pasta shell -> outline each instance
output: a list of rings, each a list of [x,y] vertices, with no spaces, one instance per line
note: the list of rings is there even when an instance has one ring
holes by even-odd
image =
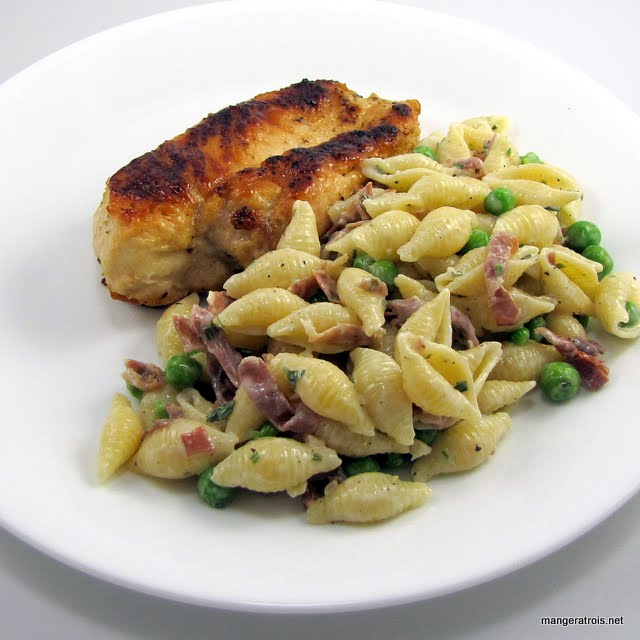
[[[326,247],[328,251],[349,252],[355,247],[365,252],[376,260],[386,259],[394,261],[398,259],[397,250],[410,240],[419,223],[415,216],[405,212],[392,210],[382,214],[366,224],[357,227],[334,243],[328,243]],[[346,251],[340,249],[338,244],[345,241]]]
[[[490,373],[499,361],[502,353],[502,343],[486,341],[476,347],[458,352],[468,363],[472,375],[476,394],[480,393]]]
[[[427,341],[413,334],[404,333],[398,335],[396,342],[397,355],[402,371],[404,389],[411,401],[431,414],[456,418],[477,418],[480,414],[477,404],[474,381],[467,361],[457,352],[450,347]]]
[[[398,337],[405,334],[414,334],[431,342],[435,342],[450,347],[452,343],[452,335],[450,301],[449,290],[445,290],[425,304],[412,314],[402,326],[398,332]]]
[[[251,437],[251,432],[259,427],[266,422],[266,418],[258,409],[247,393],[245,388],[241,385],[238,389],[235,395],[233,409],[227,421],[225,432],[235,435],[240,443],[244,442]]]
[[[437,149],[437,161],[445,165],[450,165],[456,161],[469,158],[472,154],[465,138],[465,129],[463,125],[459,123],[453,123],[449,128],[447,135],[441,141]]]
[[[554,213],[538,205],[524,205],[515,208],[501,215],[495,223],[493,233],[507,232],[515,236],[520,244],[532,245],[541,249],[550,245],[560,236],[560,226]]]
[[[486,294],[475,297],[461,297],[455,296],[451,301],[455,306],[469,317],[476,328],[481,328],[495,332],[512,331],[534,317],[551,312],[556,307],[556,302],[553,298],[546,296],[534,296],[514,287],[510,290],[511,296],[521,312],[520,319],[516,324],[508,326],[498,326],[490,308]]]
[[[582,324],[572,315],[555,310],[545,317],[547,328],[556,334],[563,337],[585,337],[586,333]]]
[[[478,405],[482,414],[491,414],[504,407],[517,401],[536,386],[536,382],[532,380],[526,381],[487,380],[478,394]]]
[[[353,476],[340,483],[327,486],[324,497],[311,503],[307,511],[307,521],[314,524],[319,524],[335,522],[368,523],[382,521],[396,516],[405,511],[423,505],[431,494],[430,489],[422,483],[403,481],[397,476],[376,472],[369,472]]]
[[[199,304],[199,297],[197,293],[192,294],[173,304],[164,311],[157,323],[156,338],[157,350],[159,355],[164,363],[173,356],[184,353],[183,343],[175,328],[173,319],[177,316],[182,317],[189,317],[193,306]]]
[[[478,466],[483,463],[494,453],[499,442],[511,427],[511,418],[507,413],[501,412],[471,420],[462,420],[442,432],[436,440],[429,455],[421,458],[413,464],[411,474],[415,480],[424,482],[439,474],[452,473],[469,470]]]
[[[374,426],[372,420],[363,409],[360,398],[354,386],[344,372],[335,365],[327,361],[293,354],[281,353],[274,357],[268,365],[280,380],[284,377],[290,381],[294,380],[295,390],[304,404],[321,416],[344,423],[354,432],[366,435],[374,435]]]
[[[491,188],[480,180],[463,176],[455,177],[440,173],[433,173],[423,177],[413,184],[407,193],[384,193],[379,196],[364,201],[363,205],[371,217],[375,217],[389,210],[402,210],[412,214],[421,219],[429,212],[444,206],[476,210],[482,210],[483,203]]]
[[[427,288],[423,282],[402,274],[395,277],[394,284],[404,300],[412,297],[416,297],[427,302],[432,300],[436,297],[437,293]]]
[[[260,288],[252,291],[235,301],[221,312],[214,321],[217,326],[236,333],[242,333],[250,335],[267,335],[267,330],[269,326],[297,310],[309,306],[306,301],[285,289],[279,288]]]
[[[172,479],[178,479],[199,474],[208,467],[226,458],[233,450],[238,438],[234,435],[222,432],[203,422],[179,418],[149,433],[142,442],[134,458],[134,465],[137,470],[146,475],[159,478]],[[213,446],[211,451],[188,456],[182,439],[182,435],[192,432],[200,427],[204,427]]]
[[[355,268],[347,268],[342,271],[337,281],[337,289],[340,300],[352,311],[358,316],[362,324],[364,331],[367,336],[381,335],[384,331],[386,303],[386,287],[379,287],[382,283],[366,271]]]
[[[598,286],[598,274],[602,269],[602,265],[587,259],[577,253],[558,245],[542,249],[540,256],[540,279],[543,292],[557,301],[557,310],[563,313],[593,315],[592,299]]]
[[[634,326],[624,326],[630,319],[626,306],[629,301],[640,309],[640,287],[636,278],[631,272],[615,272],[606,276],[600,283],[595,293],[594,307],[596,316],[603,328],[608,332],[621,338],[631,339],[640,336],[640,322]]]
[[[344,264],[345,260],[330,261],[321,259],[311,254],[291,248],[285,248],[268,252],[254,261],[243,271],[230,277],[224,284],[224,288],[231,297],[240,298],[255,290],[270,287],[276,287],[286,289],[297,281],[313,274],[315,270],[324,269],[336,278]]]
[[[354,312],[342,305],[327,302],[325,303],[314,303],[295,311],[269,326],[266,333],[271,337],[285,343],[292,344],[311,349],[312,351],[324,353],[337,353],[347,350],[353,347],[343,344],[310,344],[311,334],[318,334],[341,324],[351,324],[360,325],[360,320]]]
[[[533,341],[529,341],[523,345],[504,343],[500,360],[489,374],[489,379],[513,381],[539,381],[542,368],[545,364],[559,361],[563,358],[554,347]]]
[[[354,365],[352,379],[356,390],[364,402],[364,408],[372,419],[376,429],[390,436],[402,444],[411,445],[415,436],[413,425],[413,410],[411,401],[404,392],[401,368],[393,358],[376,350],[364,348],[357,348],[349,354]]]
[[[134,455],[142,440],[143,432],[143,426],[141,420],[132,407],[127,397],[118,393],[113,396],[110,411],[102,429],[98,459],[98,478],[100,482],[105,482],[123,465]]]
[[[291,219],[279,241],[276,248],[277,250],[286,249],[292,249],[304,252],[319,258],[321,246],[319,238],[315,213],[309,203],[301,200],[296,200],[293,205]]]
[[[576,190],[563,190],[530,180],[512,179],[505,179],[496,177],[495,174],[489,174],[482,179],[492,190],[500,187],[507,188],[514,194],[517,206],[526,205],[538,205],[544,207],[549,207],[560,208],[575,200],[581,199],[582,193]]]
[[[372,435],[367,436],[351,432],[346,425],[335,421],[323,420],[314,431],[314,435],[339,454],[351,457],[363,457],[385,453],[409,453],[410,447],[399,443],[391,437],[380,432],[376,432]]]
[[[413,262],[425,257],[444,258],[460,250],[466,243],[476,222],[476,218],[473,212],[452,207],[444,206],[433,211],[421,221],[410,240],[398,249],[398,255],[401,260],[408,262]]]
[[[232,453],[213,469],[211,479],[218,485],[230,487],[240,486],[250,490],[267,493],[292,490],[316,474],[330,471],[340,466],[341,460],[333,450],[318,444],[312,446],[284,437],[266,437],[248,442]]]

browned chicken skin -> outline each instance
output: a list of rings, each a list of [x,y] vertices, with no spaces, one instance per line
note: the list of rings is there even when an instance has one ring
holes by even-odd
[[[418,139],[418,102],[394,103],[373,96],[363,99],[342,84],[331,81],[304,81],[281,90],[263,94],[248,102],[223,109],[152,152],[137,158],[109,179],[102,203],[94,215],[94,248],[102,267],[104,280],[114,298],[152,306],[169,304],[193,291],[218,288],[231,273],[275,246],[290,217],[292,204],[297,199],[307,200],[313,206],[321,232],[327,227],[326,211],[332,203],[355,192],[363,182],[359,164],[366,157],[393,155],[411,150]]]

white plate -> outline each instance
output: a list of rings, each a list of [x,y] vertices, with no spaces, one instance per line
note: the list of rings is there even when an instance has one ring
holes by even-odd
[[[623,167],[640,143],[639,119],[592,81],[529,45],[456,19],[397,5],[323,2],[320,6],[297,2],[241,3],[201,6],[132,23],[76,44],[35,65],[0,88],[0,136],[3,159],[0,186],[4,228],[0,254],[1,344],[4,355],[0,509],[2,524],[29,543],[76,568],[127,587],[178,600],[227,608],[284,611],[348,610],[411,601],[458,590],[522,567],[572,540],[602,520],[636,491],[640,480],[640,431],[630,417],[636,414],[634,349],[610,342],[611,383],[597,394],[584,393],[570,405],[555,408],[535,398],[516,411],[514,428],[489,464],[465,476],[432,480],[433,500],[425,507],[378,527],[307,526],[299,508],[283,498],[244,499],[223,512],[202,507],[192,489],[123,475],[107,487],[96,487],[93,471],[99,432],[125,356],[152,359],[155,312],[109,300],[91,250],[91,219],[106,178],[126,162],[219,108],[304,78],[337,78],[363,94],[374,90],[384,97],[421,99],[424,130],[482,113],[504,113],[514,118],[517,145],[572,171],[584,185],[586,214],[598,223],[619,268],[640,272],[636,185]]]

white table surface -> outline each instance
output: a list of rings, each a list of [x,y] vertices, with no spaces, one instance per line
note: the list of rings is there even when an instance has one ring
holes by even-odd
[[[635,497],[605,522],[569,546],[527,568],[487,584],[435,600],[376,611],[333,615],[279,616],[222,612],[167,602],[121,589],[72,570],[37,552],[7,533],[0,530],[0,638],[8,640],[28,638],[113,640],[117,638],[215,638],[276,640],[285,638],[370,640],[374,638],[402,640],[422,638],[501,640],[516,638],[561,637],[640,638],[640,496]],[[640,4],[633,0],[538,0],[534,3],[519,3],[512,0],[458,0],[454,3],[435,0],[403,0],[407,4],[421,6],[489,25],[540,45],[595,78],[640,115],[640,42],[636,33],[640,19]],[[57,49],[100,30],[161,11],[199,3],[194,0],[0,0],[0,82]],[[540,617],[624,616],[624,626],[593,626],[541,627]]]

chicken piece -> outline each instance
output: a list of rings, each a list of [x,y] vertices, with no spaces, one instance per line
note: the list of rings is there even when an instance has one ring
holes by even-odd
[[[234,271],[275,246],[289,219],[295,199],[309,200],[315,211],[321,233],[328,225],[326,211],[333,202],[356,191],[364,180],[359,165],[365,157],[393,155],[411,150],[418,139],[419,102],[394,103],[374,96],[362,98],[337,81],[303,81],[279,91],[271,92],[208,116],[199,124],[130,163],[109,179],[102,203],[94,215],[94,249],[102,268],[105,283],[113,298],[151,306],[167,305],[196,290],[215,289]]]

